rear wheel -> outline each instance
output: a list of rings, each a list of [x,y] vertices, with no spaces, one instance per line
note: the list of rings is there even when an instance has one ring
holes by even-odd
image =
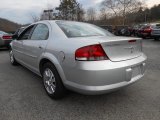
[[[48,62],[49,63],[44,64],[42,73],[43,77],[43,79],[44,87],[47,93],[51,98],[55,99],[59,99],[63,97],[64,97],[64,96],[66,92],[66,90],[58,73],[54,65],[53,64]]]
[[[10,59],[11,64],[13,65],[17,65],[19,63],[15,60],[14,55],[12,49],[11,49],[9,53]]]

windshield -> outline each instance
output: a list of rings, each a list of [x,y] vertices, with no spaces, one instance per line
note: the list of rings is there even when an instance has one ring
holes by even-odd
[[[66,36],[70,38],[73,37],[84,37],[99,36],[114,36],[114,35],[107,31],[101,28],[91,24],[76,22],[71,22],[60,21],[56,22],[57,24],[65,34]]]

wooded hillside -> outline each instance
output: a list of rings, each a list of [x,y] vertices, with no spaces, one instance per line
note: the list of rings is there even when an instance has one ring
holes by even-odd
[[[8,20],[1,18],[0,19],[0,30],[3,31],[8,32],[12,32],[17,31],[15,30],[23,25],[18,24]]]

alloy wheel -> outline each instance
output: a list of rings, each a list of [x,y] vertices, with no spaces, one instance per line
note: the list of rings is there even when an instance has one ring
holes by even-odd
[[[13,52],[11,49],[10,54],[10,62],[13,63],[14,63],[14,59]]]
[[[56,83],[55,76],[52,71],[53,70],[51,70],[48,68],[47,67],[44,71],[43,76],[43,80],[45,88],[49,94],[54,94],[56,89]]]

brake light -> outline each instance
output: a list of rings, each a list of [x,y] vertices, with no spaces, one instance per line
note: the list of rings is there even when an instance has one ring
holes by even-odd
[[[153,30],[149,29],[144,29],[144,32],[151,32]]]
[[[104,51],[101,45],[99,44],[95,45],[86,46],[81,48],[80,47],[77,51],[76,49],[75,55],[75,59],[81,61],[95,61],[104,60],[108,60],[109,58],[108,57]]]
[[[145,29],[144,28],[144,32],[152,32],[152,31],[151,27],[149,27]]]
[[[5,40],[13,39],[12,38],[12,36],[6,35],[5,35],[1,37]]]

